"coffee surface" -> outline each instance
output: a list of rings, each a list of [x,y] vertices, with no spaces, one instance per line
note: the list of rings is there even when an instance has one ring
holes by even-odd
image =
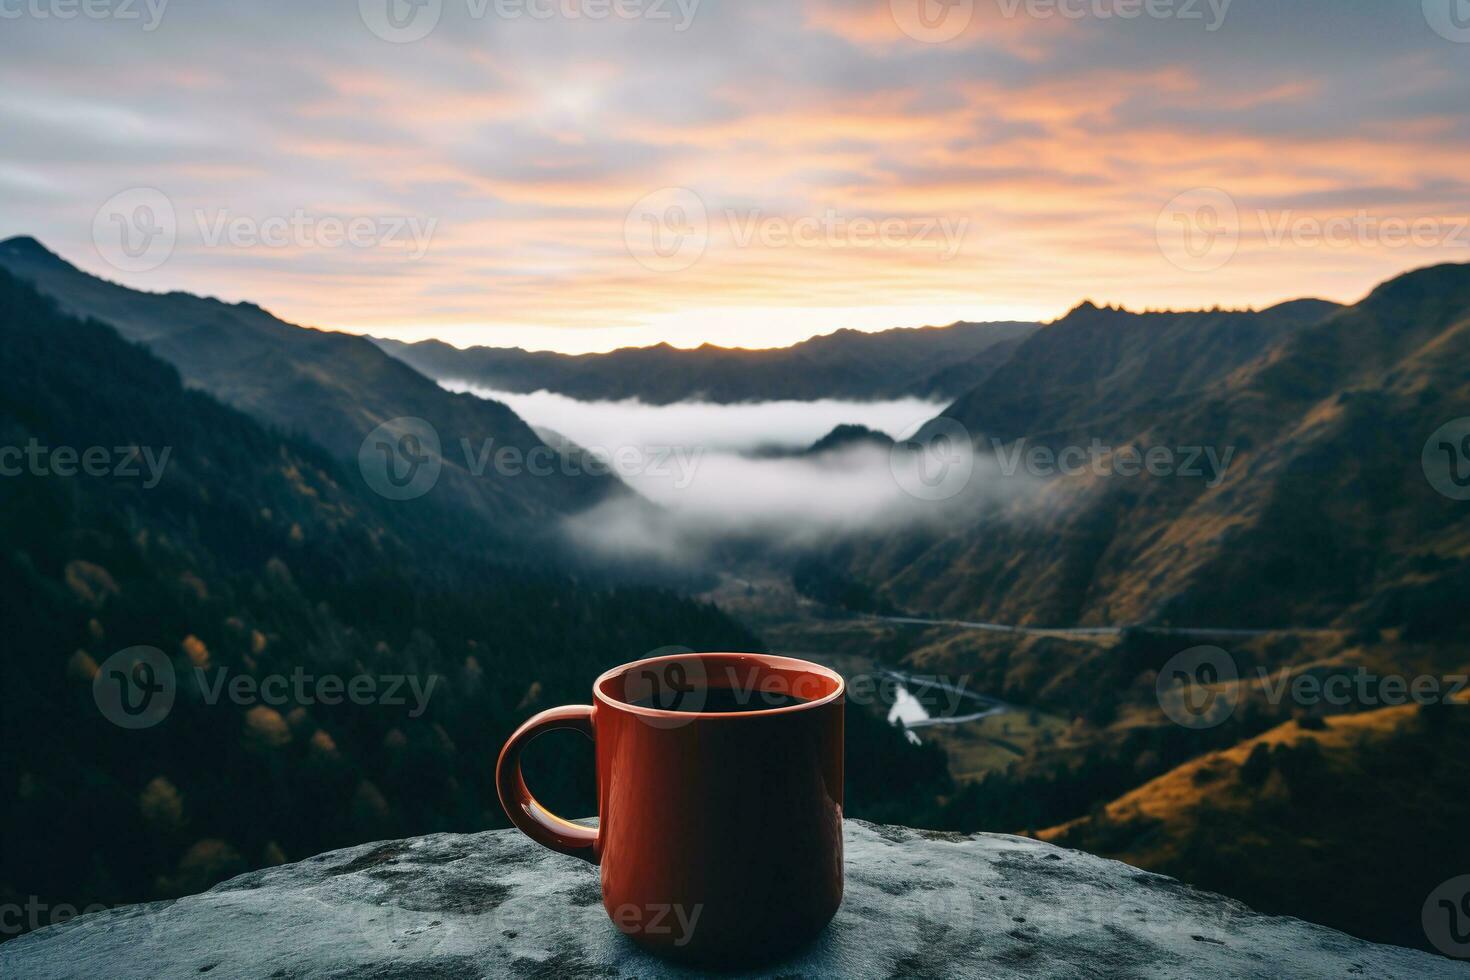
[[[766,710],[809,703],[807,699],[788,694],[727,688],[704,688],[685,691],[667,691],[655,696],[629,701],[634,706],[680,712],[731,713]]]

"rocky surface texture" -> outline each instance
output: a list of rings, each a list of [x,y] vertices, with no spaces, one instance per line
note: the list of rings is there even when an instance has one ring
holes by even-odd
[[[660,977],[694,975],[649,956],[613,928],[602,906],[596,868],[546,851],[514,831],[372,843],[245,875],[194,897],[95,913],[0,945],[0,978],[297,978]],[[847,887],[844,905],[823,936],[800,954],[755,974],[784,977],[1223,977],[1418,978],[1470,976],[1470,966],[1419,952],[1373,945],[1297,920],[1259,916],[1238,903],[1120,864],[1030,840],[996,835],[958,836],[848,822],[846,839]],[[683,927],[672,915],[664,928]]]

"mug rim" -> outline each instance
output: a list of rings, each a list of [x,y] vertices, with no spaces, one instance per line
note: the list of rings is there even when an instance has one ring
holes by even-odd
[[[743,718],[756,718],[797,712],[821,707],[842,698],[846,692],[846,682],[840,673],[823,665],[801,659],[779,655],[729,651],[708,651],[665,655],[629,662],[610,669],[598,676],[592,685],[594,702],[612,709],[646,717],[688,720],[737,720]],[[836,683],[836,689],[821,698],[799,704],[732,712],[677,711],[633,705],[605,694],[602,688],[605,682],[633,668],[651,664],[695,658],[704,659],[718,657],[743,657],[761,661],[768,665],[800,669],[823,676]]]

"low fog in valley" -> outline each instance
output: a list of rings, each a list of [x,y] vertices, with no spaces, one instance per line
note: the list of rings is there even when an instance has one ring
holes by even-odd
[[[866,402],[832,400],[758,402],[726,405],[694,401],[656,407],[635,401],[582,401],[545,391],[522,395],[459,384],[445,386],[506,403],[538,430],[550,431],[606,460],[633,446],[613,469],[641,498],[616,500],[566,519],[565,530],[577,543],[611,556],[658,559],[682,566],[702,561],[710,547],[726,541],[751,541],[783,551],[816,545],[838,535],[973,517],[983,504],[1020,491],[1027,480],[1020,474],[1004,478],[994,458],[971,452],[964,442],[941,440],[922,454],[861,441],[814,454],[804,451],[840,424],[860,425],[898,440],[911,435],[942,411],[945,403],[913,398]]]

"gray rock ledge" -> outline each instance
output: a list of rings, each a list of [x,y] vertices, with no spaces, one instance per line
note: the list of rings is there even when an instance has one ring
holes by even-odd
[[[513,830],[438,836],[358,846],[238,877],[196,897],[98,912],[0,944],[0,977],[8,978],[288,978],[670,977],[694,975],[651,957],[615,930],[602,907],[597,872],[591,865],[544,850]],[[1021,838],[996,835],[961,836],[847,822],[845,905],[813,946],[757,975],[833,977],[1280,978],[1418,978],[1470,976],[1470,966],[1415,951],[1371,944],[1299,920],[1261,916],[1231,900],[1111,861]]]

